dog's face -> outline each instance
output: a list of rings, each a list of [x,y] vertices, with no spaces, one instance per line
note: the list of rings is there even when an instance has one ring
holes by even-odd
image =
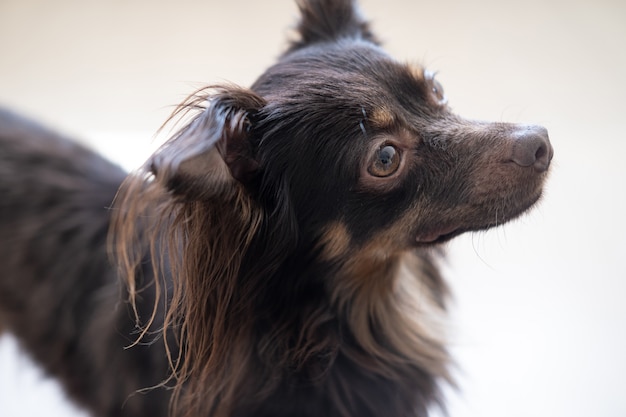
[[[467,121],[450,112],[442,87],[432,74],[420,67],[403,64],[393,60],[369,35],[325,42],[299,43],[262,75],[250,90],[222,91],[200,120],[205,131],[205,150],[216,146],[230,173],[268,213],[285,211],[302,239],[323,242],[325,257],[341,256],[349,249],[377,240],[387,253],[443,242],[461,233],[497,226],[519,215],[539,199],[552,154],[546,130],[541,127]],[[209,173],[215,170],[206,161],[219,159],[214,154],[198,152],[202,160],[194,173],[182,173],[186,185],[198,182],[205,191],[192,190],[188,193],[202,195],[215,186]]]
[[[442,87],[432,74],[421,68],[398,63],[373,43],[351,41],[306,48],[288,55],[263,75],[253,88],[268,101],[260,113],[258,127],[262,132],[257,148],[264,177],[271,183],[287,181],[299,223],[306,233],[331,233],[343,240],[359,245],[380,234],[389,250],[401,250],[416,246],[442,242],[465,231],[482,229],[501,224],[523,212],[539,198],[552,152],[545,130],[536,127],[470,122],[451,113]]]

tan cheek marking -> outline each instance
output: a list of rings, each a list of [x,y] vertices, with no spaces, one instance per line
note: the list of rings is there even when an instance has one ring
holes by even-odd
[[[369,314],[371,306],[376,304],[376,300],[383,298],[393,290],[393,278],[395,274],[396,265],[392,257],[381,247],[371,246],[361,249],[350,257],[348,261],[342,268],[333,284],[332,295],[333,302],[342,310],[352,305],[362,314]]]
[[[322,259],[327,260],[331,260],[342,257],[347,253],[350,246],[351,239],[348,231],[345,225],[339,222],[334,222],[325,228],[324,232],[320,240],[320,245],[322,249]]]
[[[358,293],[359,298],[367,304],[376,299],[383,297],[394,289],[392,284],[397,271],[397,258],[405,249],[402,236],[404,235],[409,216],[402,216],[396,223],[374,237],[368,243],[356,250],[352,250],[349,257],[340,272],[340,279],[337,283],[334,296],[336,300],[353,298]]]

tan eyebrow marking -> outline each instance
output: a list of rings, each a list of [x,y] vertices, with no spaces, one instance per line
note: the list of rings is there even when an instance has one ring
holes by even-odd
[[[368,118],[368,121],[374,125],[375,127],[382,128],[388,127],[394,124],[396,118],[393,112],[387,107],[383,106],[375,109]]]
[[[428,71],[425,71],[423,67],[419,65],[413,64],[407,64],[407,68],[410,74],[416,81],[421,82],[425,81],[425,80],[429,75]]]

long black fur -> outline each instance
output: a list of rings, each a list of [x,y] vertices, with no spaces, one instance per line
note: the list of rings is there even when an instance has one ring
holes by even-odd
[[[439,319],[445,315],[447,288],[437,266],[440,244],[462,233],[497,226],[523,213],[540,198],[553,152],[543,127],[468,121],[450,112],[440,84],[423,68],[399,63],[387,55],[351,0],[301,0],[298,33],[283,56],[250,87],[220,86],[200,90],[181,105],[175,116],[192,115],[192,120],[131,176],[93,152],[8,111],[0,111],[0,325],[16,335],[23,347],[52,375],[58,378],[72,398],[98,417],[167,416],[256,417],[318,416],[337,417],[426,417],[432,405],[444,405],[440,385],[451,382],[449,357]],[[107,253],[107,241],[117,263],[113,266]]]

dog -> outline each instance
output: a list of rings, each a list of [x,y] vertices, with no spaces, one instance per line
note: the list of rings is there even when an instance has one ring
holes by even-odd
[[[297,35],[282,56],[249,88],[230,85],[213,86],[193,93],[172,116],[187,121],[138,171],[129,174],[85,147],[5,110],[0,113],[0,322],[48,373],[59,379],[71,398],[95,416],[330,417],[424,417],[437,405],[445,408],[442,387],[454,383],[441,320],[445,315],[449,291],[438,267],[443,243],[463,233],[493,228],[521,215],[540,199],[553,154],[546,129],[538,126],[468,121],[450,112],[441,84],[422,67],[400,63],[388,55],[352,0],[301,0]]]

